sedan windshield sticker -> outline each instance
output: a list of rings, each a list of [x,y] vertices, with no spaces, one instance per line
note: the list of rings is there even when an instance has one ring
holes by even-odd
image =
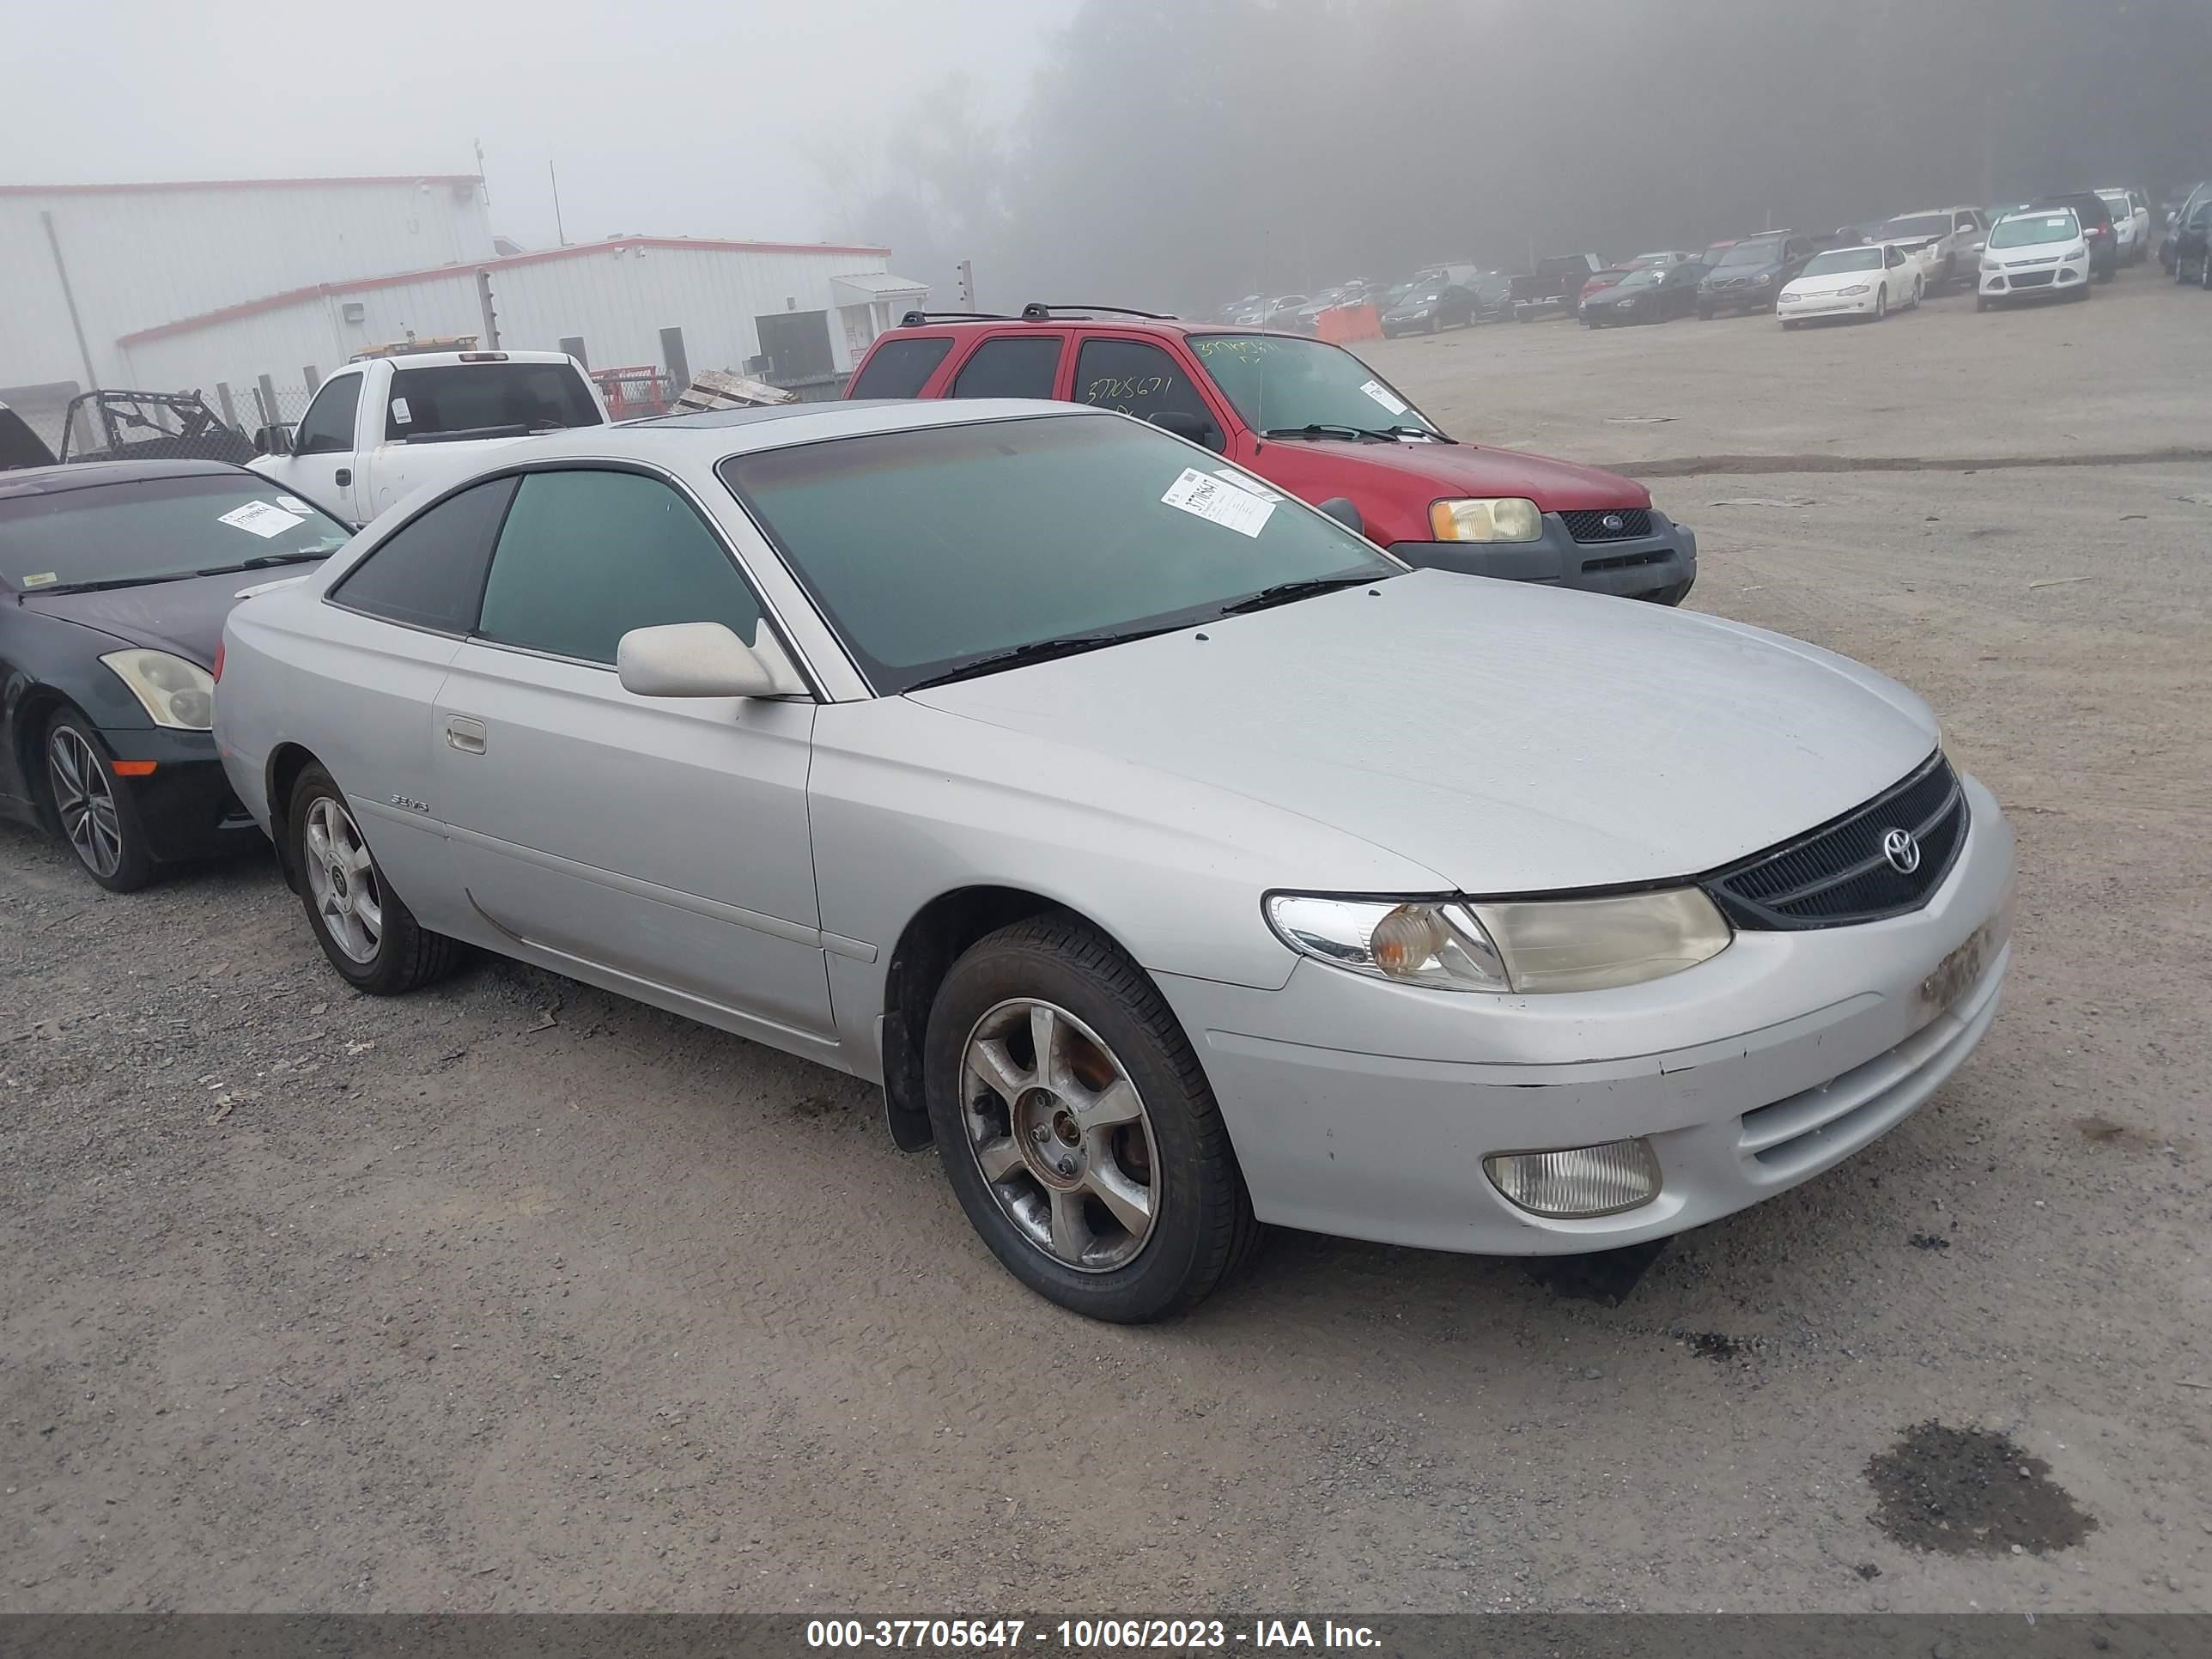
[[[1257,538],[1274,509],[1275,504],[1193,468],[1185,468],[1160,499],[1164,503],[1248,536]]]
[[[27,588],[53,585],[58,580],[58,574],[53,572],[28,574],[23,580],[23,586]]]
[[[1271,503],[1279,502],[1283,498],[1279,494],[1267,488],[1259,480],[1239,472],[1232,468],[1215,468],[1213,475],[1239,487],[1261,500]]]
[[[305,522],[303,517],[288,512],[269,502],[255,500],[218,517],[217,521],[246,531],[264,539],[275,537]]]
[[[290,495],[280,495],[277,498],[277,505],[286,511],[305,517],[311,516],[314,510],[307,503],[299,498]]]
[[[394,397],[390,403],[390,409],[392,420],[397,424],[404,425],[411,423],[411,413],[407,399],[403,397]]]
[[[1409,407],[1378,381],[1371,379],[1361,386],[1359,390],[1392,415],[1404,415]]]

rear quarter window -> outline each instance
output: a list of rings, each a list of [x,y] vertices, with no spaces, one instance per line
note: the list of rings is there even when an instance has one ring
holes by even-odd
[[[878,344],[849,387],[847,396],[853,398],[909,399],[919,397],[924,386],[949,353],[953,342],[948,337],[886,340]]]

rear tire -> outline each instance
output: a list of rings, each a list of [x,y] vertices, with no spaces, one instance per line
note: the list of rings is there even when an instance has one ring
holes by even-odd
[[[312,929],[334,969],[355,988],[370,994],[396,996],[447,976],[460,959],[459,942],[422,928],[386,878],[356,823],[343,794],[325,769],[314,763],[305,768],[295,782],[289,806],[287,853],[300,878],[300,892]]]
[[[1043,1297],[1086,1316],[1124,1324],[1152,1321],[1194,1305],[1237,1271],[1255,1249],[1261,1233],[1218,1107],[1195,1053],[1152,981],[1109,939],[1073,917],[1046,915],[1016,923],[978,941],[953,964],[934,1000],[925,1042],[926,1095],[936,1144],[956,1196],[984,1242],[1012,1274]]]

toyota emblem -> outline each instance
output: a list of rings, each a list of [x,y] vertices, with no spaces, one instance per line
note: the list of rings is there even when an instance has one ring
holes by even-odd
[[[1922,855],[1921,848],[1913,835],[1903,829],[1892,829],[1886,833],[1881,842],[1881,851],[1888,864],[1901,875],[1911,875],[1919,867]]]
[[[1616,514],[1607,514],[1601,520],[1602,528],[1610,532],[1618,532],[1626,528],[1626,521],[1622,515]]]

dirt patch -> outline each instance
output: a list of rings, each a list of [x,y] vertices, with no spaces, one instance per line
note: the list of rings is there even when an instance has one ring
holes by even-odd
[[[2074,1127],[2093,1145],[2115,1150],[2140,1152],[2152,1149],[2164,1143],[2135,1127],[2115,1121],[2100,1114],[2093,1114],[2074,1119]]]
[[[1682,1338],[1694,1354],[1718,1364],[1742,1363],[1747,1361],[1752,1352],[1752,1344],[1744,1339],[1714,1332],[1686,1333]]]
[[[2212,459],[2212,451],[2193,446],[2116,452],[1948,458],[1908,456],[1856,456],[1812,453],[1766,455],[1735,453],[1710,454],[1607,463],[1613,470],[1640,479],[1682,477],[1703,475],[1836,474],[1857,472],[1978,471],[2028,468],[2096,467],[2199,463]]]
[[[1914,1233],[1909,1237],[1908,1243],[1914,1249],[1926,1252],[1947,1252],[1951,1247],[1951,1240],[1942,1236],[1926,1233]]]
[[[2099,1524],[2050,1478],[2050,1464],[2027,1453],[2005,1433],[1948,1426],[1931,1419],[1908,1431],[1892,1449],[1870,1459],[1865,1473],[1880,1501],[1871,1519],[1891,1539],[1916,1549],[1952,1555],[2029,1553],[2039,1556],[2078,1545]]]

